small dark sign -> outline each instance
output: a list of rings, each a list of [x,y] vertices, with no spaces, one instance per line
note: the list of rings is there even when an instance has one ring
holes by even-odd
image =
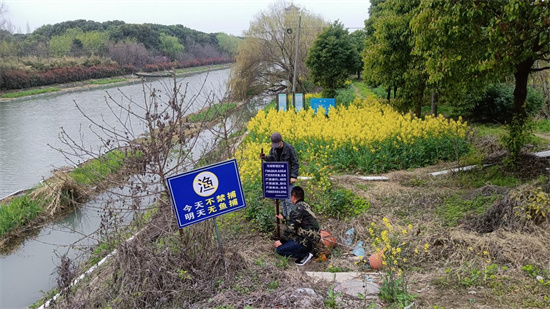
[[[263,162],[262,167],[263,191],[263,198],[280,199],[288,199],[290,195],[289,188],[289,169],[288,162]]]

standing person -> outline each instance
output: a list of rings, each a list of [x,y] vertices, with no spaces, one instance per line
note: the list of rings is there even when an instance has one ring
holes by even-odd
[[[263,153],[260,154],[260,158],[266,161],[281,161],[288,162],[289,168],[290,177],[289,184],[289,191],[292,190],[297,179],[299,170],[299,164],[297,155],[295,150],[293,146],[283,141],[281,134],[275,131],[271,136],[272,148],[267,156]],[[290,214],[290,211],[293,205],[289,199],[283,199],[283,216],[286,217]]]
[[[310,260],[313,255],[311,252],[314,246],[320,240],[319,231],[319,224],[309,205],[304,200],[304,190],[299,186],[295,186],[291,192],[291,200],[295,207],[290,213],[283,235],[280,240],[275,241],[276,252],[280,255],[287,257],[291,257],[296,259],[295,263],[298,265],[304,265]],[[279,214],[276,216],[280,219],[284,218]]]

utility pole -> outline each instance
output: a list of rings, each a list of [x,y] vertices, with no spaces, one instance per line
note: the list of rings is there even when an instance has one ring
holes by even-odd
[[[298,60],[299,50],[300,39],[301,25],[301,15],[299,15],[298,26],[298,33],[297,38],[296,49],[295,60],[293,77],[292,94],[292,102],[294,109],[296,105],[295,99],[296,83],[296,81]]]

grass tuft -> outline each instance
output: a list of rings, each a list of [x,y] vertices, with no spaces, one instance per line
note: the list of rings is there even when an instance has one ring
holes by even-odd
[[[9,93],[2,94],[0,98],[16,98],[34,95],[48,93],[60,91],[60,89],[58,88],[45,88],[41,89],[36,89],[21,91]]]

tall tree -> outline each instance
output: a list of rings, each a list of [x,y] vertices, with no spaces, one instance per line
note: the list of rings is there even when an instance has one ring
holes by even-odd
[[[179,41],[177,37],[172,36],[161,33],[160,38],[160,47],[161,51],[167,55],[171,60],[175,60],[178,55],[184,52],[184,47]]]
[[[306,60],[306,66],[310,69],[312,80],[323,88],[323,97],[334,98],[336,94],[336,90],[344,87],[346,80],[353,71],[357,52],[349,35],[348,29],[344,29],[342,22],[336,21],[322,32],[315,41]]]
[[[355,49],[356,50],[354,62],[353,69],[357,75],[357,78],[361,78],[361,73],[364,68],[364,65],[362,57],[362,53],[365,47],[366,32],[360,29],[355,31],[350,34],[350,38]]]
[[[242,39],[232,35],[228,35],[224,33],[218,33],[216,36],[220,49],[226,52],[233,58],[236,56],[238,50],[238,46]]]
[[[471,89],[484,80],[500,80],[513,74],[515,80],[514,101],[514,120],[510,127],[510,141],[508,145],[512,159],[516,160],[523,143],[524,127],[527,114],[525,106],[529,73],[549,69],[547,65],[535,69],[534,64],[541,60],[550,60],[550,2],[542,0],[514,0],[468,1],[422,0],[419,13],[411,23],[416,35],[416,52],[425,58],[430,83],[448,88]]]
[[[265,90],[273,92],[279,92],[291,89],[294,76],[294,66],[297,65],[298,75],[296,88],[305,91],[303,80],[308,78],[309,74],[305,65],[305,59],[315,39],[327,24],[322,18],[294,5],[281,1],[271,5],[268,11],[261,11],[251,23],[249,28],[245,33],[245,38],[239,46],[236,61],[236,65],[233,70],[230,83],[234,97],[243,98],[252,93],[257,93]],[[301,27],[299,51],[297,62],[295,58],[298,30],[298,19],[301,14]]]
[[[406,108],[415,107],[416,114],[419,114],[424,92],[424,86],[426,78],[423,73],[423,58],[411,54],[414,42],[414,37],[409,26],[410,21],[414,15],[421,0],[382,0],[373,2],[369,10],[369,18],[365,21],[367,36],[363,53],[364,67],[364,79],[369,85],[382,86],[388,91],[387,99],[390,100],[392,89],[395,97],[399,88]]]

